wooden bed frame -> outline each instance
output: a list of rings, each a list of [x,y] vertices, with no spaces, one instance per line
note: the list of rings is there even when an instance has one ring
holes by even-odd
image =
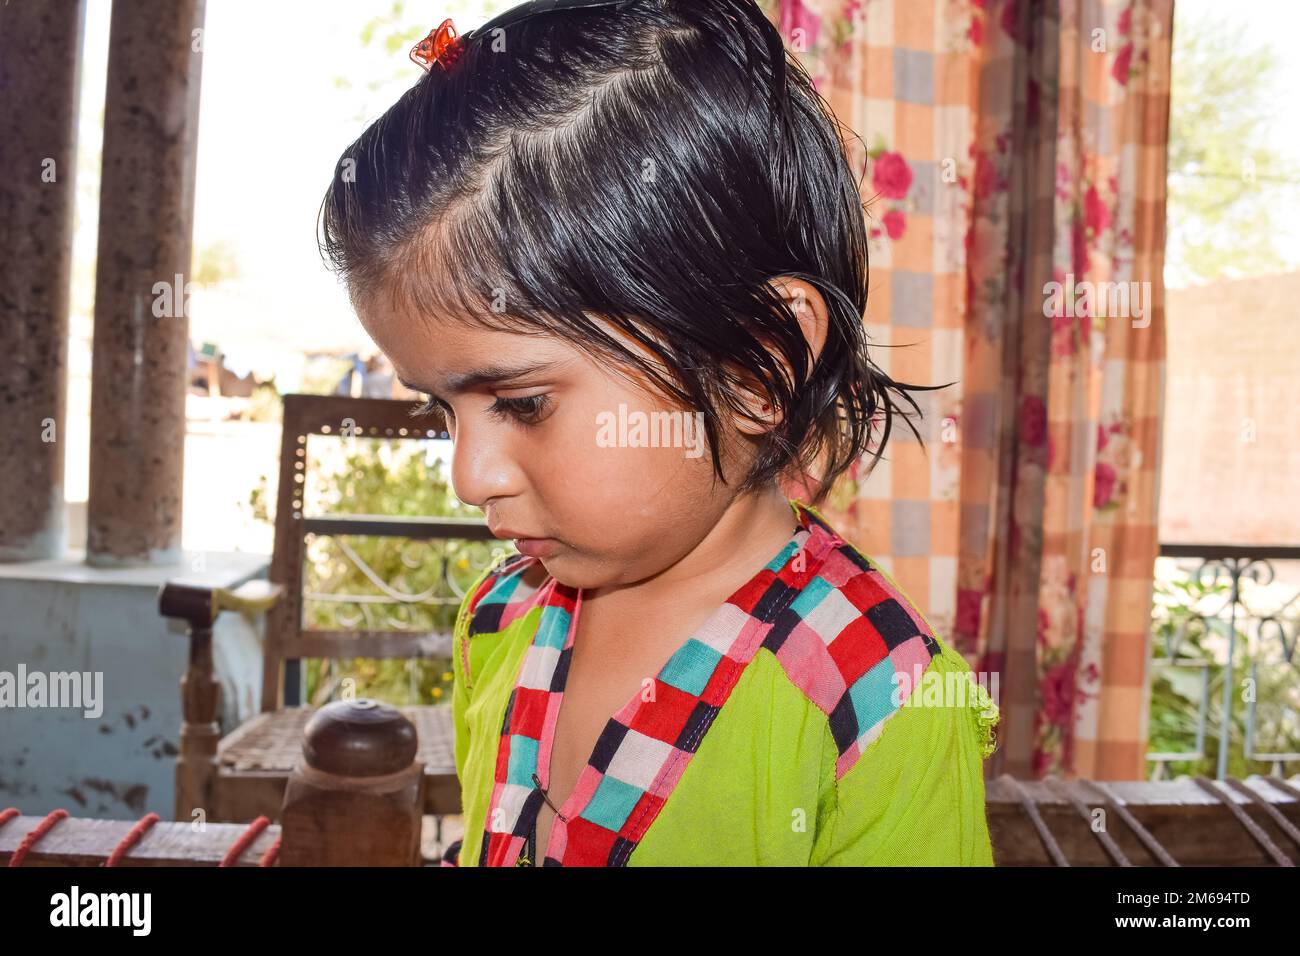
[[[1284,780],[1258,777],[1220,783],[1203,780],[1100,783],[1082,780],[1019,781],[1002,776],[987,785],[988,818],[996,866],[1294,866],[1300,846],[1300,791]],[[414,728],[390,708],[384,716],[383,741],[372,727],[357,739],[357,701],[328,704],[320,713],[333,713],[328,731],[317,718],[287,787],[279,824],[267,824],[239,854],[231,851],[249,831],[244,824],[210,823],[201,829],[189,822],[158,822],[121,859],[122,866],[286,866],[421,866],[418,844],[424,774],[417,760],[400,766],[414,751]],[[23,866],[100,866],[136,826],[132,822],[67,818],[57,822],[27,853]],[[0,825],[0,865],[7,865],[24,838],[42,823],[41,817],[21,816]],[[384,751],[399,754],[388,766],[373,762],[373,754]],[[357,767],[356,754],[370,748],[371,766]],[[319,755],[332,746],[335,758],[322,761]]]

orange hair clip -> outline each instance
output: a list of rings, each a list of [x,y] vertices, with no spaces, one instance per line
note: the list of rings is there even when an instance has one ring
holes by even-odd
[[[428,73],[435,62],[448,69],[466,49],[466,41],[527,20],[544,13],[611,7],[622,11],[636,0],[529,0],[495,17],[484,26],[472,30],[462,38],[456,31],[449,17],[410,50],[410,59]]]
[[[446,70],[460,57],[464,50],[464,44],[454,26],[451,18],[447,18],[411,49],[409,56],[411,60],[419,65],[426,73],[430,72],[433,64],[438,63]]]

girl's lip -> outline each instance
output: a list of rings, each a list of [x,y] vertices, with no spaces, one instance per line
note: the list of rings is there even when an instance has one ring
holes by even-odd
[[[540,558],[550,557],[559,547],[559,542],[552,538],[514,538],[513,542],[516,548],[525,555]]]

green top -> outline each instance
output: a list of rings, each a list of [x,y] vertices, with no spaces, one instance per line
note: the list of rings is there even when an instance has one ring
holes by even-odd
[[[792,501],[799,524],[789,544],[668,660],[648,701],[643,693],[614,716],[552,830],[550,848],[530,848],[528,838],[540,804],[558,707],[581,594],[549,578],[532,588],[523,579],[536,560],[513,554],[480,575],[461,606],[454,632],[455,757],[466,827],[458,865],[517,865],[521,857],[554,865],[993,865],[984,804],[983,759],[992,752],[996,707],[959,653],[940,642],[889,575],[840,539],[813,508]]]

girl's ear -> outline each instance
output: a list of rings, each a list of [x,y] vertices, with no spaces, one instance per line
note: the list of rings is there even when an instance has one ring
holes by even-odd
[[[769,285],[777,292],[798,321],[804,337],[811,349],[814,361],[819,357],[827,337],[829,318],[828,308],[820,291],[805,280],[787,276],[779,276],[769,281]],[[780,410],[770,407],[771,399],[756,389],[746,393],[745,403],[757,421],[740,416],[734,418],[736,426],[743,433],[757,436],[768,432],[781,421]],[[789,374],[789,364],[782,362]]]
[[[829,322],[829,312],[822,294],[816,287],[804,280],[786,276],[778,276],[768,283],[778,292],[799,321],[805,339],[811,348],[814,360],[819,357],[826,340]]]

